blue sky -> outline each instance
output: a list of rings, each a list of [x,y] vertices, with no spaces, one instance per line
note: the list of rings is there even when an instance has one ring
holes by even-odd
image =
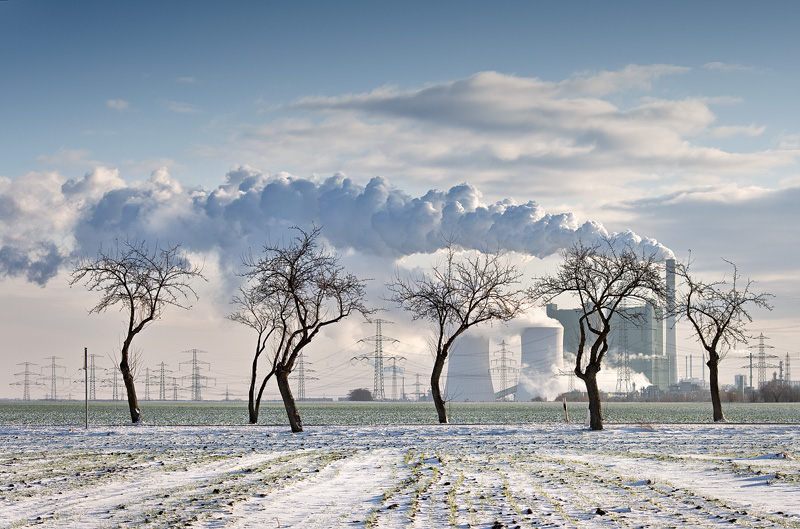
[[[0,145],[1,246],[9,256],[0,287],[8,298],[33,303],[30,315],[16,310],[2,332],[34,358],[44,346],[14,330],[37,313],[32,299],[58,300],[86,308],[92,299],[62,288],[70,259],[123,229],[134,235],[178,239],[224,274],[230,263],[218,253],[258,244],[256,231],[236,242],[213,239],[211,227],[200,234],[184,228],[197,220],[197,197],[254,193],[275,179],[304,183],[322,197],[326,179],[341,174],[326,186],[358,194],[367,187],[405,204],[435,188],[442,204],[457,202],[464,211],[485,204],[513,219],[524,211],[496,204],[536,204],[537,215],[566,215],[563,226],[572,229],[590,220],[613,232],[630,230],[670,248],[679,259],[695,258],[698,270],[714,279],[726,272],[721,256],[736,262],[744,274],[778,295],[773,313],[758,315],[754,328],[770,335],[778,351],[798,354],[800,284],[796,205],[800,195],[800,110],[799,5],[795,2],[611,2],[141,2],[137,3],[0,1]],[[365,213],[337,208],[316,197],[341,251],[382,259],[389,269],[408,249],[388,248],[386,232],[379,249],[371,232],[337,237],[332,228],[364,221]],[[122,196],[149,205],[150,216],[130,221],[100,217],[124,202]],[[26,280],[34,266],[52,265],[44,289]],[[226,310],[224,302],[204,307],[210,322]],[[222,333],[248,344],[243,332],[225,327]],[[180,349],[181,336],[156,327]],[[206,299],[225,300],[221,286]],[[112,348],[98,339],[97,348]]]

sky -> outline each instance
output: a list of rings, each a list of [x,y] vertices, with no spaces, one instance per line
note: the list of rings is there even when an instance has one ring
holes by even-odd
[[[772,311],[753,311],[752,334],[765,334],[774,366],[788,354],[800,370],[800,281],[796,204],[800,203],[800,110],[799,5],[794,2],[672,2],[668,4],[565,2],[236,2],[189,1],[120,3],[0,0],[0,145],[0,228],[1,356],[10,367],[0,377],[0,397],[21,398],[24,373],[47,384],[31,388],[33,398],[46,396],[56,374],[59,395],[82,392],[82,354],[87,347],[107,378],[124,329],[120,312],[86,316],[98,297],[66,282],[74,260],[121,236],[178,244],[203,267],[209,282],[197,285],[200,296],[191,311],[170,310],[136,339],[144,371],[165,362],[185,394],[191,349],[203,350],[208,398],[244,397],[253,339],[247,329],[226,320],[243,253],[286,235],[289,226],[317,224],[348,270],[369,279],[371,300],[388,322],[383,333],[398,340],[392,354],[402,357],[405,389],[428,376],[427,328],[383,301],[385,283],[397,271],[433,263],[445,232],[469,248],[505,248],[530,279],[554,268],[560,247],[617,233],[639,247],[673,255],[708,281],[731,276],[729,261],[760,290],[774,294]],[[356,387],[373,387],[371,367],[349,360],[366,353],[375,326],[353,319],[331,330],[307,350],[309,396],[339,396]],[[723,384],[744,373],[747,344],[723,361]],[[679,327],[678,355],[693,356],[698,374],[700,350],[685,328]],[[496,344],[515,330],[497,328]]]

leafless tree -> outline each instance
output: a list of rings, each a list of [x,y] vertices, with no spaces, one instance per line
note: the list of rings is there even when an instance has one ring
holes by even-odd
[[[729,351],[738,344],[747,342],[746,325],[752,322],[752,317],[747,307],[751,305],[769,310],[772,308],[768,301],[772,295],[768,293],[755,293],[751,291],[754,282],[748,279],[743,286],[736,266],[729,261],[725,260],[734,270],[729,282],[724,277],[721,281],[707,282],[699,280],[690,273],[690,263],[676,263],[675,274],[682,284],[673,309],[676,320],[684,319],[688,321],[708,357],[706,364],[709,369],[709,379],[714,421],[724,421],[719,385],[719,364]]]
[[[577,297],[579,302],[579,331],[574,372],[585,383],[589,400],[590,426],[594,431],[603,429],[601,402],[597,376],[609,347],[608,340],[612,327],[612,317],[617,313],[619,317],[636,318],[627,311],[621,311],[624,301],[630,299],[648,301],[656,305],[663,304],[667,288],[660,275],[660,268],[655,254],[639,255],[630,247],[616,248],[617,240],[607,239],[589,247],[580,242],[563,251],[563,261],[555,275],[550,275],[537,279],[528,292],[532,299],[546,303],[563,294],[570,294]]]
[[[250,420],[257,419],[258,407],[263,389],[269,378],[275,376],[293,433],[303,431],[302,422],[290,387],[288,378],[300,353],[323,328],[338,322],[355,312],[365,316],[374,312],[365,305],[366,290],[364,281],[344,271],[337,256],[320,247],[319,238],[321,229],[315,226],[309,233],[297,227],[299,235],[286,244],[264,245],[262,257],[254,258],[251,254],[244,257],[246,284],[233,301],[240,309],[229,318],[252,327],[258,334],[251,374],[250,403]],[[269,367],[257,393],[255,389],[258,379],[257,371],[259,360],[268,349],[271,355]]]
[[[430,379],[432,395],[440,424],[448,422],[447,412],[440,388],[440,377],[454,341],[472,326],[489,321],[509,321],[521,313],[525,305],[524,291],[516,286],[520,283],[521,273],[500,254],[470,253],[462,257],[453,244],[448,244],[444,260],[433,267],[430,274],[424,273],[403,277],[398,273],[393,281],[386,285],[392,294],[388,299],[411,313],[414,320],[427,320],[433,323],[434,364]]]
[[[126,389],[132,423],[139,423],[141,416],[135,389],[133,366],[134,354],[131,347],[134,338],[150,323],[161,317],[166,306],[174,306],[186,309],[191,308],[190,298],[198,299],[191,285],[192,280],[199,278],[205,280],[200,267],[192,264],[180,250],[179,245],[162,248],[158,244],[151,250],[146,241],[117,240],[108,251],[101,246],[95,258],[83,257],[75,263],[69,281],[70,286],[83,281],[88,290],[100,292],[100,300],[88,313],[101,313],[116,305],[121,305],[121,310],[127,314],[127,327],[121,347],[119,365]]]

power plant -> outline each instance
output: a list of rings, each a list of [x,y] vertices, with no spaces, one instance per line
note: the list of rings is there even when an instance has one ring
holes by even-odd
[[[451,401],[491,401],[514,394],[516,401],[529,401],[539,396],[542,387],[553,383],[559,375],[568,375],[572,369],[578,343],[580,309],[559,309],[556,304],[547,304],[546,311],[549,321],[540,325],[523,328],[518,332],[520,361],[517,379],[509,381],[504,376],[507,385],[493,382],[493,372],[489,337],[481,335],[463,335],[457,339],[451,352],[446,382],[446,396]],[[633,390],[630,380],[630,372],[642,373],[654,389],[665,392],[678,382],[675,323],[674,318],[666,316],[675,302],[675,260],[667,259],[666,264],[667,307],[655,306],[649,303],[629,304],[613,316],[608,361],[618,372],[617,392],[627,394]]]

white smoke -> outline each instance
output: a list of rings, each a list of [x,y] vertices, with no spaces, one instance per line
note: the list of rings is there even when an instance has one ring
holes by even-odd
[[[467,249],[490,250],[500,249],[543,258],[579,240],[590,242],[610,235],[599,221],[580,222],[570,213],[549,214],[533,200],[520,205],[509,199],[487,205],[481,204],[481,193],[467,182],[444,191],[432,190],[417,198],[409,195],[377,176],[363,186],[338,173],[322,181],[282,173],[271,176],[244,165],[229,172],[221,185],[215,189],[182,186],[164,169],[156,170],[147,181],[125,183],[114,169],[98,168],[79,179],[67,179],[56,173],[30,173],[13,180],[0,178],[0,275],[23,277],[42,286],[78,255],[95,253],[99,245],[124,237],[178,244],[194,254],[217,253],[223,266],[238,266],[242,252],[284,236],[290,226],[310,227],[312,223],[323,228],[323,234],[335,250],[394,260],[413,254],[436,252],[449,238]],[[670,251],[653,239],[643,238],[630,231],[616,235],[625,243],[643,251],[669,255]]]

